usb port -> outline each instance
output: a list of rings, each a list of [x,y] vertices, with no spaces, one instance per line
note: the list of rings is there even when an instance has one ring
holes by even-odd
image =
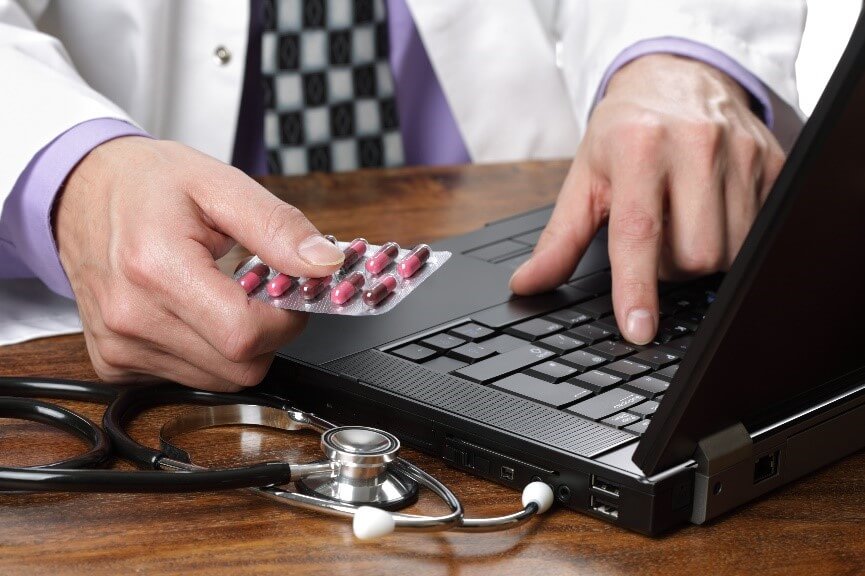
[[[591,508],[596,512],[613,519],[618,519],[618,508],[602,501],[591,495]]]
[[[614,498],[618,498],[620,494],[620,491],[619,487],[612,484],[603,479],[598,477],[595,475],[591,475],[591,485],[592,489],[598,492]]]
[[[500,473],[502,479],[509,480],[514,480],[515,472],[513,468],[502,465]]]
[[[779,471],[779,461],[780,449],[772,453],[767,454],[759,458],[755,461],[754,474],[754,485],[777,475]]]

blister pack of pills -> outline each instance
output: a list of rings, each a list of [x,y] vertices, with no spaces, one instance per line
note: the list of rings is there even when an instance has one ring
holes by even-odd
[[[406,250],[392,241],[381,245],[371,245],[361,238],[346,242],[337,242],[333,237],[327,237],[343,250],[346,257],[342,267],[336,274],[323,278],[294,278],[272,269],[257,257],[252,258],[237,271],[234,277],[251,297],[264,301],[278,308],[318,313],[358,316],[382,314],[392,309],[445,263],[452,254],[446,251],[432,251],[428,245],[422,244]]]

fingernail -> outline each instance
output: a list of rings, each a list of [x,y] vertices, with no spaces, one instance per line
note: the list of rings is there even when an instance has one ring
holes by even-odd
[[[629,312],[626,323],[626,330],[628,339],[633,343],[641,345],[651,342],[655,334],[655,322],[652,313],[646,309],[634,309]]]
[[[300,258],[310,264],[318,266],[334,266],[340,264],[344,259],[344,254],[339,248],[320,235],[313,235],[302,241],[298,246],[297,250]]]

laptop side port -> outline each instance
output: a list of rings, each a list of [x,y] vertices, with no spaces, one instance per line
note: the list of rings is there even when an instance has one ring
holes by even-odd
[[[590,481],[592,490],[600,493],[612,498],[618,498],[620,494],[620,488],[604,479],[592,474]]]
[[[777,450],[771,453],[766,454],[755,460],[753,480],[755,484],[776,476],[779,472],[779,466],[780,450]]]
[[[612,505],[592,495],[590,501],[590,505],[592,510],[600,514],[608,517],[617,520],[619,514],[618,507]]]

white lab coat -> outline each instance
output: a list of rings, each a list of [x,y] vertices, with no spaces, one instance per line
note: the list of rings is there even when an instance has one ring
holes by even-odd
[[[692,39],[723,51],[764,81],[776,102],[777,134],[788,144],[799,126],[794,66],[805,18],[804,0],[408,0],[409,6],[473,161],[480,162],[572,156],[583,131],[599,84],[608,64],[625,48],[643,39],[670,36]],[[248,0],[0,0],[0,204],[32,157],[50,141],[78,123],[103,116],[129,120],[157,137],[181,141],[224,161],[230,161],[240,101],[250,8]],[[224,64],[214,55],[218,47],[227,48],[232,58]]]

